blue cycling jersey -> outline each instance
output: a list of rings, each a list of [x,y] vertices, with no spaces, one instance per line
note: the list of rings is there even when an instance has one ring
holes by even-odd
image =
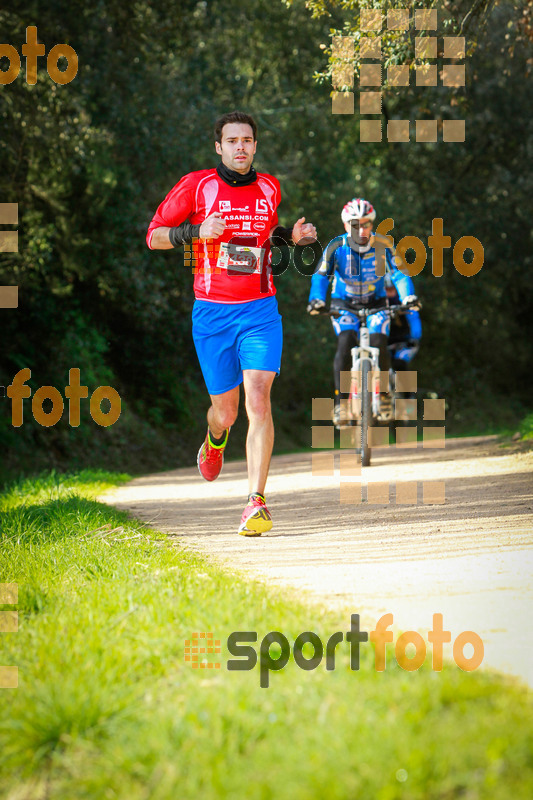
[[[309,301],[319,299],[325,302],[330,279],[333,277],[331,300],[340,300],[356,306],[371,306],[386,298],[384,277],[376,275],[376,250],[374,246],[359,247],[355,249],[350,244],[351,240],[348,233],[333,239],[325,249],[319,268],[312,277]],[[386,247],[385,252],[386,270],[389,274],[399,296],[400,300],[416,293],[412,279],[397,268],[392,250]],[[421,339],[421,321],[417,311],[409,311],[406,316],[409,325],[411,339]],[[372,331],[373,317],[368,317],[369,327]],[[354,315],[354,323],[358,318]]]

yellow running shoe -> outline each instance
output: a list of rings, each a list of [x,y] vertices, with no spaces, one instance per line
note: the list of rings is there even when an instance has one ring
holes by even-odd
[[[249,496],[248,505],[244,508],[238,533],[245,536],[258,536],[272,528],[272,517],[266,505],[264,496],[259,493],[253,493]]]

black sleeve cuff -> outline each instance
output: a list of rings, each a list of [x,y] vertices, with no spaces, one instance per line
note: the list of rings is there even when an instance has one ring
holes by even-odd
[[[191,244],[195,238],[199,238],[200,224],[194,225],[187,220],[178,226],[169,228],[169,240],[173,247],[177,247],[184,244]]]
[[[278,247],[285,245],[293,246],[294,244],[292,237],[292,228],[288,228],[281,226],[277,226],[273,231],[270,236],[271,244]]]

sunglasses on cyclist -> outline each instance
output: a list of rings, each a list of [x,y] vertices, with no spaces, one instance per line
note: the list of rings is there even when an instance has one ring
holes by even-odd
[[[351,219],[350,223],[352,227],[357,227],[360,229],[369,230],[373,227],[373,223],[371,222],[359,223],[358,224],[356,219]]]

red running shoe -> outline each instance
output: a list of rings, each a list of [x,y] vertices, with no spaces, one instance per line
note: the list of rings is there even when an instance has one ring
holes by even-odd
[[[229,430],[227,429],[224,441],[222,445],[213,445],[210,436],[209,428],[206,437],[198,453],[197,462],[199,471],[202,477],[208,481],[212,481],[216,479],[222,470],[224,450],[228,439]]]
[[[243,512],[239,528],[238,533],[245,536],[258,536],[272,528],[272,518],[270,513],[266,506],[265,499],[260,493],[252,493],[249,498],[248,503]]]

